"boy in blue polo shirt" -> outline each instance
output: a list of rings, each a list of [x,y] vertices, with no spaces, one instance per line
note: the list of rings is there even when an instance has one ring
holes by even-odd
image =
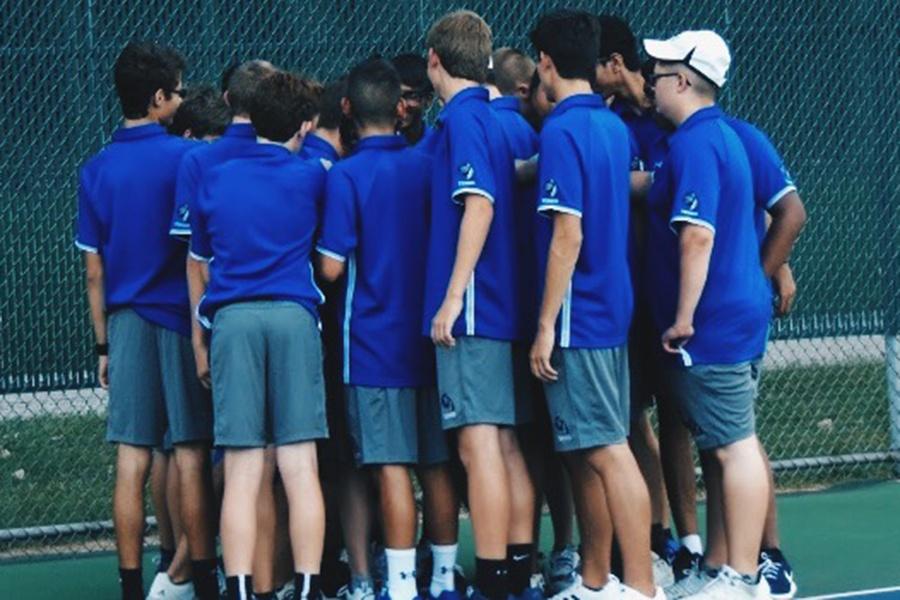
[[[460,457],[468,477],[469,505],[475,531],[477,593],[493,600],[504,600],[510,590],[527,588],[533,542],[533,491],[529,485],[513,491],[507,465],[523,461],[514,436],[503,437],[499,431],[516,423],[511,342],[518,339],[516,251],[513,206],[514,163],[507,143],[499,132],[499,124],[488,103],[488,93],[481,85],[486,79],[491,50],[491,30],[479,16],[467,10],[446,15],[433,24],[427,36],[429,78],[444,104],[434,141],[430,234],[424,308],[424,331],[435,342],[438,384],[444,429],[457,431]],[[508,590],[507,556],[511,564],[528,566],[513,571]]]
[[[185,487],[206,489],[196,459],[208,445],[211,429],[208,401],[197,379],[190,344],[190,312],[184,276],[185,247],[167,235],[178,162],[193,143],[167,134],[161,124],[169,123],[182,98],[181,75],[186,63],[174,50],[149,43],[129,43],[115,62],[115,83],[125,119],[124,125],[114,133],[112,142],[84,166],[80,172],[77,246],[84,251],[89,301],[99,357],[98,377],[102,386],[110,388],[107,440],[117,444],[116,488],[113,501],[123,598],[142,598],[141,550],[144,525],[143,490],[150,466],[152,448],[160,446],[168,423],[176,449],[176,461],[186,462]],[[211,548],[203,563],[195,565],[195,589],[205,599],[215,592],[214,555]],[[189,535],[196,549],[209,534],[200,524]],[[182,406],[195,407],[202,418],[194,423],[183,418]],[[205,493],[190,496],[202,508]]]
[[[650,510],[647,489],[627,442],[629,419],[629,392],[627,339],[632,310],[632,288],[628,266],[629,220],[629,132],[623,124],[590,89],[599,44],[594,17],[583,11],[561,10],[544,16],[530,36],[539,55],[538,72],[551,100],[557,103],[541,130],[539,169],[540,196],[537,211],[553,218],[552,239],[543,239],[539,247],[545,277],[536,337],[530,353],[532,372],[544,382],[557,450],[566,454],[582,500],[583,550],[582,580],[570,592],[580,598],[664,598],[662,589],[654,586],[649,555]],[[617,533],[624,561],[623,585],[608,573],[612,529]]]
[[[656,242],[648,248],[646,278],[653,290],[652,309],[655,325],[662,334],[662,347],[671,356],[664,368],[667,393],[672,395],[700,450],[709,497],[708,538],[726,549],[717,556],[706,556],[706,567],[697,578],[704,580],[691,598],[769,598],[768,584],[756,572],[769,491],[765,465],[755,433],[753,407],[756,391],[753,362],[763,354],[771,309],[766,279],[761,265],[753,195],[753,180],[746,150],[715,103],[718,89],[724,84],[731,54],[722,38],[710,31],[684,32],[668,40],[645,40],[644,47],[657,62],[651,82],[658,111],[678,127],[669,140],[670,152],[657,175],[649,196],[650,236]]]
[[[276,462],[288,497],[296,593],[301,598],[317,598],[324,529],[324,507],[318,478],[315,440],[327,437],[321,349],[316,308],[323,298],[314,281],[310,257],[318,221],[317,199],[325,179],[320,168],[295,156],[303,136],[310,130],[318,104],[318,88],[292,74],[276,72],[260,81],[250,101],[250,118],[259,142],[254,149],[207,172],[191,214],[191,257],[209,264],[209,285],[198,307],[198,318],[211,327],[211,374],[215,412],[215,443],[225,448],[225,483],[221,530],[229,599],[237,600],[251,595],[253,550],[256,539],[256,505],[264,470],[264,449],[269,438],[276,445]]]
[[[397,129],[407,140],[410,145],[416,145],[424,141],[426,148],[428,143],[427,139],[433,135],[434,131],[424,120],[424,115],[430,109],[434,96],[434,91],[427,74],[427,61],[420,55],[409,53],[404,53],[394,57],[391,62],[398,72],[401,79],[401,96],[404,105]]]
[[[349,75],[347,89],[348,112],[358,126],[360,138],[352,156],[335,166],[328,175],[325,219],[318,247],[323,275],[334,282],[347,271],[346,291],[340,317],[343,324],[343,371],[347,412],[357,465],[374,467],[380,493],[388,574],[382,597],[397,600],[416,598],[415,559],[416,512],[409,466],[420,463],[445,466],[449,457],[439,422],[423,424],[420,417],[437,414],[437,410],[423,411],[420,407],[439,405],[434,388],[433,345],[421,334],[422,291],[424,287],[428,225],[429,158],[409,146],[405,138],[394,131],[401,108],[401,81],[393,65],[382,59],[372,59],[353,68]]]

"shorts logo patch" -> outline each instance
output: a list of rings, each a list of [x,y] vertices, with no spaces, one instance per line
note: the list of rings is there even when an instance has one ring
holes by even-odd
[[[455,405],[451,397],[446,394],[442,394],[440,399],[442,414],[443,419],[453,419],[456,415]]]
[[[694,215],[698,214],[697,211],[699,204],[699,198],[696,193],[690,192],[686,194],[683,201],[684,205],[682,212],[687,214]]]
[[[557,434],[557,440],[561,442],[571,441],[572,437],[571,432],[569,427],[565,420],[559,416],[555,416],[553,420],[554,428]]]

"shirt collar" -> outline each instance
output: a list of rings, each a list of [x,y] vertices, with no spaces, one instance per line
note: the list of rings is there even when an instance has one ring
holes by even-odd
[[[222,137],[231,138],[243,138],[256,140],[256,133],[252,124],[248,123],[230,123],[226,129]]]
[[[385,149],[390,150],[406,148],[408,146],[406,140],[402,135],[396,134],[387,134],[385,135],[378,135],[362,138],[357,144],[355,152],[372,149]]]
[[[514,96],[502,96],[490,101],[492,107],[498,110],[509,110],[519,112],[520,103],[518,98]]]
[[[459,107],[469,101],[478,101],[487,102],[489,98],[488,90],[480,86],[473,86],[457,92],[443,108],[438,117],[438,122],[443,122],[447,117],[451,113]]]
[[[316,155],[320,155],[334,162],[338,161],[340,157],[338,153],[330,143],[318,135],[310,133],[304,137],[301,151],[316,151]]]
[[[606,108],[604,101],[599,95],[591,93],[581,93],[570,96],[561,102],[557,104],[548,117],[549,118],[557,117],[563,114],[569,110],[576,107],[601,108]]]
[[[251,156],[259,157],[286,158],[295,157],[296,155],[282,145],[270,143],[257,143],[253,148]]]
[[[696,111],[677,128],[678,132],[687,130],[700,123],[713,119],[722,118],[724,114],[720,107],[716,104]]]
[[[129,141],[167,134],[166,130],[162,126],[157,123],[152,123],[135,127],[120,127],[114,132],[112,137],[113,141],[118,142]]]

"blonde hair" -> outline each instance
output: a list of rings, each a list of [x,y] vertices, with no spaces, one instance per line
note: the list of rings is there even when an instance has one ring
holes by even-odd
[[[492,45],[492,34],[490,28],[484,20],[474,12],[466,10],[460,10],[446,14],[433,24],[427,35],[426,42],[428,47],[436,53],[447,73],[453,77],[471,80],[483,84],[487,77]]]

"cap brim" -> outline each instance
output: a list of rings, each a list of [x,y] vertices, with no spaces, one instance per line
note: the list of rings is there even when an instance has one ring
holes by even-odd
[[[684,54],[681,48],[677,47],[668,40],[660,40],[644,39],[643,45],[646,52],[651,58],[664,61],[679,61],[684,59]]]

